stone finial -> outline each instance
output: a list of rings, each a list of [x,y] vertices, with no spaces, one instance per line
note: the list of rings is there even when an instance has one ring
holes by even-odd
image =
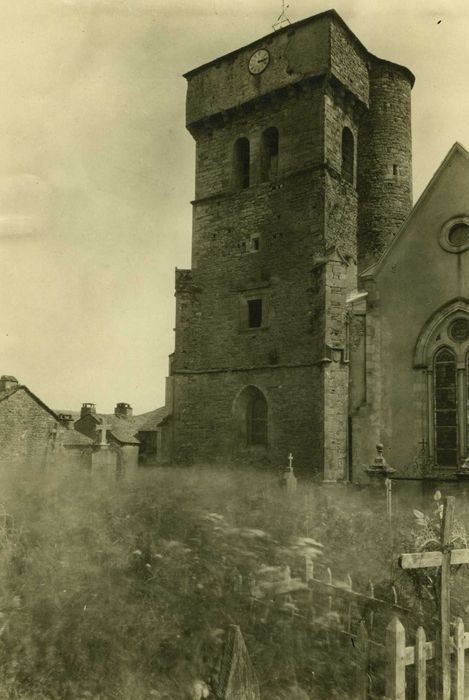
[[[380,469],[385,469],[387,466],[386,461],[384,457],[384,445],[380,443],[376,445],[376,449],[377,453],[374,460],[373,464],[373,468]]]
[[[388,465],[384,456],[384,447],[382,443],[378,443],[376,446],[376,455],[372,465],[365,470],[370,477],[378,477],[387,478],[395,472],[395,469],[394,469]]]

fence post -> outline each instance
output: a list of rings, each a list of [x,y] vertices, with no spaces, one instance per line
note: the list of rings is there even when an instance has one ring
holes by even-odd
[[[306,583],[309,583],[314,577],[314,564],[313,560],[310,556],[306,556],[305,561],[305,569]]]
[[[369,626],[371,632],[373,630],[374,620],[374,612],[373,607],[370,607]],[[368,589],[369,587],[369,597],[373,599],[375,598],[374,591],[374,585],[372,581],[370,579]]]
[[[465,694],[465,655],[464,632],[464,624],[461,618],[457,618],[455,625],[454,639],[455,655],[455,672],[454,695],[454,700],[464,700]]]
[[[390,700],[405,700],[405,630],[402,624],[398,618],[394,617],[388,625],[386,631],[386,641],[385,650],[387,667],[386,670],[386,697]]]
[[[351,599],[347,606],[347,631],[351,634],[352,626],[352,607],[353,605]],[[352,579],[350,573],[348,573],[345,582],[349,590],[352,591],[353,589],[353,584]],[[366,633],[366,627],[365,630]]]
[[[358,658],[357,669],[358,674],[357,683],[357,700],[367,700],[369,687],[368,677],[369,655],[369,646],[368,633],[364,622],[362,620],[358,628],[356,641],[357,643]]]
[[[427,695],[426,690],[426,651],[425,647],[426,641],[426,635],[423,628],[419,627],[416,634],[415,655],[415,674],[416,696],[419,700],[426,700]]]

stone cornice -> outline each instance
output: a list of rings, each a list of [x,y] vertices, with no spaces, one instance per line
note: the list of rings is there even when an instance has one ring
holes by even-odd
[[[313,165],[289,171],[272,182],[262,182],[250,185],[250,187],[242,190],[236,189],[227,189],[202,197],[197,198],[191,201],[191,205],[195,206],[218,200],[223,198],[241,196],[246,196],[255,189],[262,188],[269,190],[273,193],[278,190],[283,188],[283,183],[293,178],[303,174],[309,174],[320,171],[326,172],[332,177],[340,181],[350,190],[356,193],[356,188],[341,177],[341,173],[328,162],[322,162]]]
[[[299,94],[306,94],[318,86],[322,88],[324,92],[337,101],[342,100],[346,110],[357,111],[359,116],[368,109],[368,104],[361,99],[353,90],[330,71],[311,76],[304,77],[296,82],[281,87],[242,103],[206,116],[194,122],[189,122],[185,125],[195,139],[199,132],[223,127],[231,121],[234,116],[250,114],[267,105],[278,106],[283,102]]]

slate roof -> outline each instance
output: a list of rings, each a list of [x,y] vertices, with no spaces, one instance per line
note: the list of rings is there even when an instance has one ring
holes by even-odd
[[[25,385],[18,384],[3,392],[0,392],[0,402],[6,400],[18,392],[22,391],[29,395],[37,404],[47,412],[59,423],[60,423],[59,415],[51,409],[40,399]],[[93,444],[93,440],[73,429],[71,430],[64,429],[60,437],[61,443],[65,446],[72,447],[76,446],[83,447],[88,446]]]
[[[28,387],[24,385],[19,384],[3,392],[0,392],[0,401],[4,401],[19,391],[23,391],[28,394],[31,398],[47,412],[56,420],[59,422],[60,420],[58,414],[47,406],[44,402],[35,395]]]
[[[169,414],[168,407],[164,406],[136,417],[135,417],[137,429],[137,432],[147,432],[156,431],[157,428]]]
[[[169,413],[167,408],[164,406],[139,415],[127,417],[117,416],[114,414],[86,414],[92,416],[98,425],[104,417],[109,427],[109,431],[116,440],[123,444],[132,444],[136,445],[140,444],[137,436],[139,432],[151,432],[156,431],[158,426],[168,417]],[[66,410],[59,413],[66,413],[71,415],[75,421],[80,419],[80,412]]]
[[[66,447],[88,447],[93,445],[94,441],[87,436],[74,429],[70,430],[69,429],[65,429],[60,437],[61,444]]]

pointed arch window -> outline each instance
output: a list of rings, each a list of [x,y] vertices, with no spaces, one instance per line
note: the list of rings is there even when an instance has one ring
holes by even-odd
[[[248,445],[267,445],[267,403],[265,398],[260,392],[256,395],[252,396],[248,404],[246,415],[247,422],[246,431]]]
[[[268,428],[269,416],[268,403],[265,395],[257,386],[249,385],[244,388],[237,396],[233,404],[233,411],[236,449],[243,448],[257,447],[268,448]]]
[[[466,410],[465,423],[465,430],[466,440],[465,453],[467,457],[469,454],[469,349],[466,355],[465,371],[466,371],[465,393]]]
[[[427,320],[418,337],[414,352],[413,364],[415,369],[424,370],[426,375],[426,389],[428,413],[424,420],[425,432],[422,436],[426,446],[425,451],[432,464],[442,467],[458,468],[469,455],[469,299],[458,297],[441,307]]]

